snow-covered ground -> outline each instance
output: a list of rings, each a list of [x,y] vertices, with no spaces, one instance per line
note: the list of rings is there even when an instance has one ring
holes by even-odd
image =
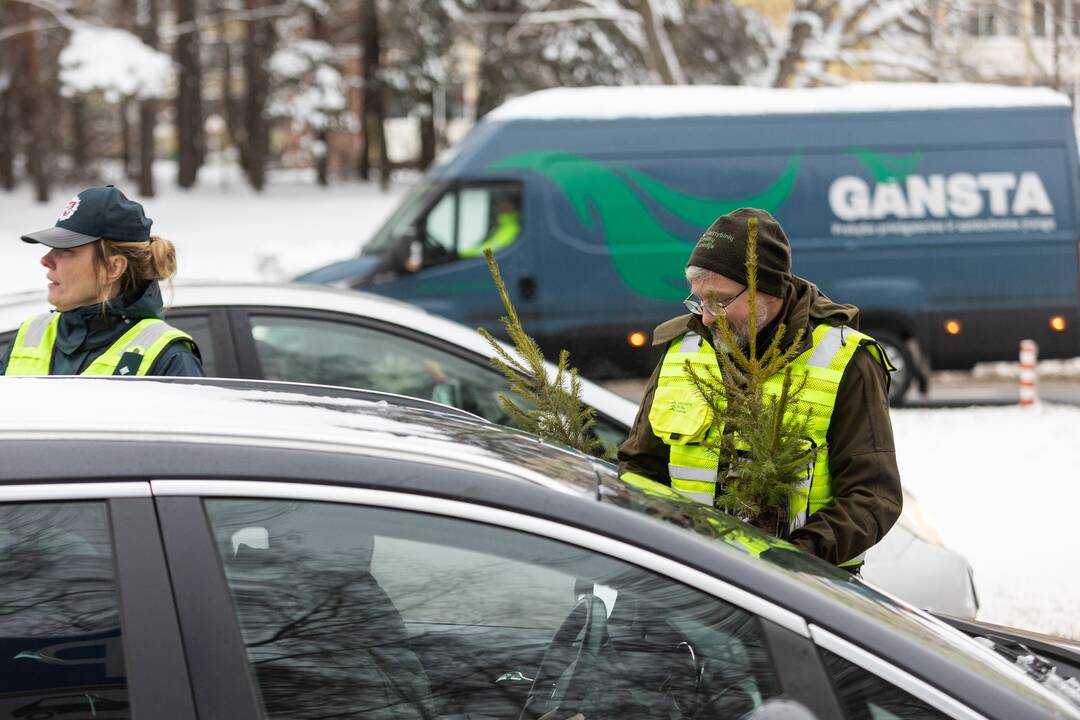
[[[925,509],[948,546],[964,554],[972,564],[981,607],[978,617],[987,621],[1068,636],[1080,640],[1080,532],[1074,517],[1080,505],[1080,407],[1046,405],[1030,409],[1015,407],[893,410],[892,414],[899,467],[904,484]]]
[[[974,567],[984,620],[1080,638],[1080,530],[1072,524],[1080,506],[1080,407],[1048,406],[1026,411],[1011,407],[893,411],[899,462],[904,482],[937,525],[947,545],[967,555]],[[173,240],[178,246],[181,277],[245,280],[280,280],[301,271],[354,254],[406,192],[410,183],[400,182],[384,193],[373,184],[343,183],[319,190],[307,177],[277,175],[262,195],[250,191],[234,169],[205,167],[197,189],[177,191],[169,178],[171,168],[163,163],[159,180],[159,197],[145,202],[155,231]],[[36,263],[42,248],[18,242],[19,234],[50,226],[76,187],[57,189],[50,204],[36,205],[26,185],[12,194],[0,193],[0,292],[43,288],[45,270]],[[1080,361],[1067,361],[1046,369],[1077,378]],[[1015,374],[1015,365],[1001,363],[985,371],[996,376]],[[126,191],[132,183],[116,183]]]
[[[277,280],[356,254],[411,184],[407,181],[396,183],[385,193],[374,183],[344,182],[320,189],[306,173],[278,174],[261,194],[250,190],[236,168],[212,166],[202,168],[199,185],[188,192],[174,187],[175,169],[170,163],[159,163],[155,170],[159,197],[143,200],[136,195],[137,184],[107,177],[131,198],[143,202],[148,216],[154,220],[153,232],[173,241],[178,250],[179,279]],[[34,202],[30,186],[24,183],[11,194],[0,192],[0,292],[44,288],[44,269],[37,263],[43,248],[19,242],[19,235],[53,225],[67,201],[82,187],[55,188],[51,202],[43,205]]]

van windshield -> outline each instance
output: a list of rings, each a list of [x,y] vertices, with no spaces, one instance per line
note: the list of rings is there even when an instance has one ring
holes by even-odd
[[[416,220],[418,216],[424,209],[428,199],[444,185],[444,181],[430,177],[425,177],[408,192],[397,207],[361,250],[361,255],[383,255],[394,243]]]

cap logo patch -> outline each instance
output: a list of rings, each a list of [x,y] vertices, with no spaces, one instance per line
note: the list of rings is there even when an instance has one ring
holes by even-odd
[[[717,241],[721,240],[729,242],[734,242],[734,238],[731,234],[724,232],[720,232],[709,230],[702,235],[697,244],[700,247],[706,249],[713,249]]]
[[[62,211],[57,221],[63,221],[72,217],[77,210],[80,204],[80,198],[77,194],[69,201]]]

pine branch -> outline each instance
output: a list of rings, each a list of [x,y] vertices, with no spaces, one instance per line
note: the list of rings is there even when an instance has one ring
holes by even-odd
[[[592,433],[595,422],[596,409],[584,406],[581,400],[582,384],[576,370],[569,365],[569,352],[561,350],[553,379],[549,375],[542,352],[535,340],[526,333],[516,312],[491,250],[485,250],[484,255],[506,312],[501,321],[516,351],[516,356],[510,353],[484,328],[477,329],[493,348],[492,365],[509,380],[512,393],[518,396],[517,400],[504,393],[499,394],[500,403],[516,427],[545,439],[572,447],[587,453],[596,453],[602,446]]]

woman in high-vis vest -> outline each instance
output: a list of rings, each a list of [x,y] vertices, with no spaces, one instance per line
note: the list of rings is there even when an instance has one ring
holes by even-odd
[[[151,375],[204,376],[199,352],[191,336],[160,319],[163,303],[158,281],[170,279],[176,272],[176,250],[170,241],[150,234],[151,222],[140,204],[130,200],[112,185],[84,190],[67,203],[53,227],[22,236],[24,243],[39,243],[49,248],[40,262],[46,269],[48,303],[56,309],[26,319],[0,361],[0,372],[7,375],[109,375],[136,376]]]

